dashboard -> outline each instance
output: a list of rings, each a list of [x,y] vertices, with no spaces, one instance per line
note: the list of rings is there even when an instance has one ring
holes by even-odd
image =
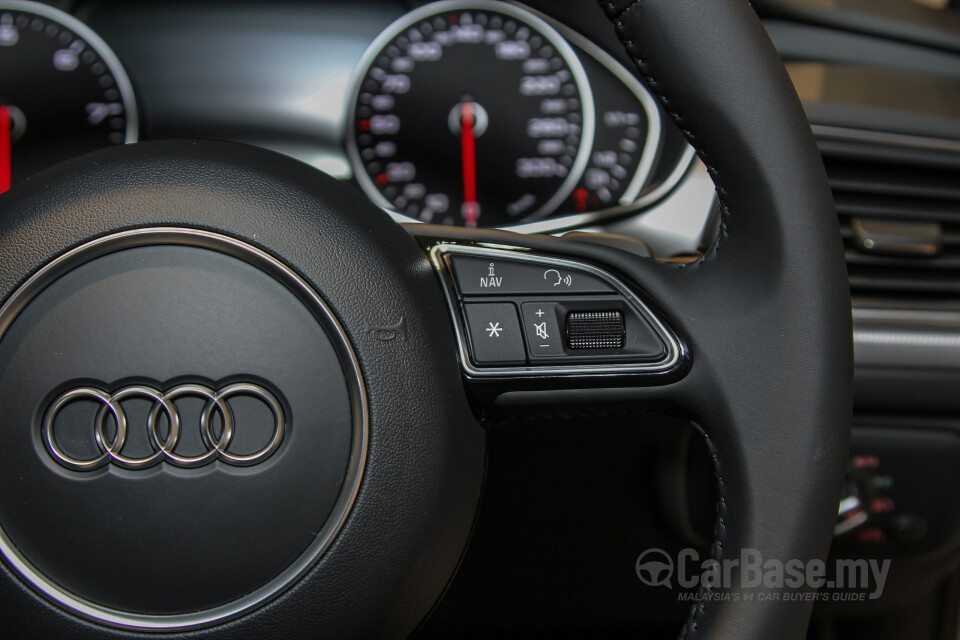
[[[80,3],[74,17],[32,4],[0,3],[0,22],[11,43],[0,50],[0,67],[11,80],[3,88],[13,126],[12,180],[22,179],[66,157],[102,146],[158,138],[218,138],[263,146],[297,158],[339,178],[355,182],[377,204],[401,221],[552,231],[631,215],[661,201],[690,169],[694,154],[675,129],[662,126],[663,114],[647,90],[613,56],[562,23],[516,4],[451,0],[409,11],[403,3],[365,2],[349,5],[244,3],[225,21],[218,3],[131,3]],[[677,254],[698,248],[687,238],[669,238],[667,250]],[[54,88],[39,111],[34,89],[38,81]]]
[[[155,139],[219,139],[257,145],[291,156],[356,187],[399,222],[506,228],[526,233],[601,232],[630,236],[661,258],[687,261],[714,243],[720,231],[715,186],[679,129],[629,69],[629,63],[604,16],[580,18],[583,3],[371,0],[320,2],[70,0],[47,4],[0,0],[0,190],[69,157],[101,147]],[[862,505],[856,526],[838,533],[835,550],[854,557],[896,557],[884,605],[899,612],[859,636],[846,620],[877,612],[873,604],[818,607],[820,636],[893,637],[916,604],[953,611],[940,622],[955,629],[960,589],[960,493],[952,479],[960,459],[960,277],[960,19],[947,11],[912,10],[878,17],[860,3],[764,0],[753,3],[785,62],[813,126],[834,192],[850,274],[856,346],[856,399],[848,503]],[[607,511],[637,509],[636,534],[695,546],[709,539],[710,500],[695,492],[711,475],[687,459],[698,453],[688,438],[643,443],[671,465],[647,455],[649,487],[682,470],[693,475],[669,482],[676,492],[634,491],[635,504],[605,503]],[[621,606],[625,628],[638,619],[670,630],[686,608],[655,599]],[[448,638],[459,620],[482,625],[471,612],[477,593],[460,581],[435,619]],[[535,482],[518,490],[565,513],[570,500],[584,499],[583,512],[595,509],[576,486],[553,498]],[[464,581],[493,580],[498,569],[467,559]],[[567,522],[558,516],[525,523],[551,537]],[[633,553],[635,540],[604,538],[590,531],[589,539]],[[542,603],[528,589],[516,587],[515,602],[534,608]],[[515,482],[490,487],[512,501]],[[596,599],[620,597],[600,589]]]

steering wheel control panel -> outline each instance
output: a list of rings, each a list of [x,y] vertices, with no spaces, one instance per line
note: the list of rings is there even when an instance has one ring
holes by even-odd
[[[468,375],[479,377],[510,377],[514,376],[666,373],[678,367],[685,355],[682,344],[669,328],[631,291],[616,278],[594,266],[555,257],[532,254],[526,251],[468,245],[440,244],[431,249],[431,258],[443,282],[458,338],[462,365]]]

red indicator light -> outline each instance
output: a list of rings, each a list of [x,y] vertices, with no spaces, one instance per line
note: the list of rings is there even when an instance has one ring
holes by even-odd
[[[856,469],[874,469],[878,467],[880,462],[878,456],[870,454],[866,454],[862,455],[857,455],[852,458],[852,466]]]
[[[857,532],[857,539],[859,542],[872,543],[876,543],[885,542],[887,538],[886,534],[880,528],[872,527],[874,528],[865,529]]]
[[[870,511],[875,514],[885,513],[893,511],[895,504],[891,498],[885,497],[877,497],[872,500],[870,504]]]
[[[572,196],[574,200],[576,212],[585,212],[587,209],[587,202],[589,194],[587,189],[578,186],[573,192]]]

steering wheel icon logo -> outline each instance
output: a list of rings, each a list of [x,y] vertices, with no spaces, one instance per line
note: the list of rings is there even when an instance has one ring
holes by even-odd
[[[640,581],[649,586],[665,586],[672,588],[670,581],[674,571],[673,559],[665,550],[654,548],[643,552],[637,559],[635,570]]]

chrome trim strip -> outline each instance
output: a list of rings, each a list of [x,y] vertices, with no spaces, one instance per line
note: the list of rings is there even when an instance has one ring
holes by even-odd
[[[834,532],[834,536],[839,536],[856,528],[867,521],[869,515],[862,511],[845,520],[835,524]],[[843,510],[844,505],[842,501],[839,508]]]
[[[960,371],[960,312],[898,310],[853,308],[854,327],[855,365],[860,366],[876,366],[896,368],[952,369]]]
[[[580,148],[567,177],[555,194],[529,217],[533,218],[548,215],[559,206],[574,189],[585,169],[592,149],[596,122],[592,90],[582,64],[570,45],[551,25],[525,8],[496,0],[441,0],[440,2],[430,3],[403,15],[386,28],[367,49],[355,68],[349,84],[350,88],[347,95],[345,141],[347,150],[357,181],[370,199],[401,222],[411,222],[411,218],[392,210],[392,204],[382,195],[365,170],[356,145],[355,135],[355,106],[362,81],[374,59],[387,44],[404,30],[421,20],[441,12],[459,9],[487,10],[504,14],[529,24],[536,29],[552,44],[567,63],[579,90],[583,109],[583,118]]]
[[[663,199],[678,186],[683,178],[696,170],[696,155],[693,147],[688,145],[673,171],[663,182],[628,206],[622,206],[581,214],[563,215],[545,220],[505,227],[506,230],[522,233],[555,233],[601,223],[610,218],[620,218],[635,214],[641,219],[644,212]]]
[[[892,309],[854,306],[852,311],[855,320],[878,322],[895,322],[913,325],[928,326],[953,326],[960,332],[960,311],[952,311],[928,309]]]
[[[708,235],[716,232],[714,217],[720,213],[715,207],[717,196],[716,187],[703,163],[695,157],[682,182],[667,198],[645,210],[642,214],[604,222],[592,227],[581,228],[582,231],[595,231],[625,235],[638,238],[649,245],[655,256],[666,257],[694,253],[716,240]]]
[[[107,43],[87,25],[71,15],[51,6],[27,0],[0,0],[0,12],[4,9],[22,11],[37,15],[65,26],[91,46],[107,66],[115,80],[124,106],[126,123],[125,144],[138,142],[139,125],[137,104],[131,83],[122,64]]]
[[[955,140],[943,138],[935,138],[905,134],[858,129],[828,125],[811,124],[811,129],[817,138],[878,144],[920,149],[925,149],[960,153],[960,140]]]
[[[429,250],[430,259],[441,280],[457,338],[461,366],[468,375],[480,378],[492,378],[573,376],[586,377],[616,374],[664,374],[672,372],[690,358],[686,348],[677,337],[646,304],[621,281],[608,273],[592,265],[576,261],[533,254],[526,249],[515,247],[502,247],[448,244],[437,244]],[[663,360],[655,362],[613,364],[581,364],[562,366],[479,367],[471,362],[456,286],[443,258],[447,255],[465,255],[504,259],[553,266],[561,266],[569,269],[588,273],[610,284],[652,327],[664,343],[667,353]]]
[[[245,242],[217,233],[182,227],[156,227],[136,229],[112,234],[86,243],[63,254],[36,272],[13,293],[0,309],[0,340],[24,307],[41,291],[63,274],[84,263],[101,256],[132,247],[169,244],[191,246],[220,252],[245,261],[275,278],[303,302],[326,330],[348,376],[347,382],[353,406],[354,427],[350,458],[341,492],[324,526],[304,552],[282,573],[259,589],[235,601],[209,610],[177,615],[144,615],[110,609],[84,599],[63,589],[33,567],[0,526],[0,552],[8,564],[34,589],[72,613],[96,622],[127,630],[158,631],[173,631],[207,626],[237,617],[279,594],[307,572],[330,546],[345,522],[358,494],[365,467],[369,437],[369,410],[365,384],[358,359],[345,330],[324,300],[294,271],[269,254]]]

